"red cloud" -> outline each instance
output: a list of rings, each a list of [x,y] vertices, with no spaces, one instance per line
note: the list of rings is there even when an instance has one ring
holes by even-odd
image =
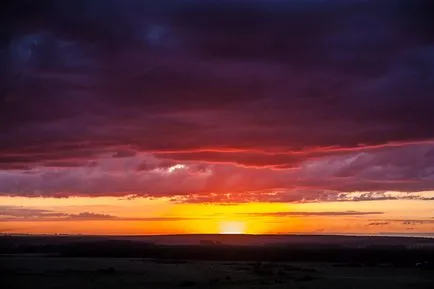
[[[287,192],[267,198],[296,201],[321,199],[318,192],[323,192],[328,198],[345,191],[381,191],[394,190],[411,192],[433,189],[432,157],[428,151],[434,138],[433,83],[432,31],[427,29],[433,6],[425,1],[398,1],[392,9],[375,1],[309,1],[305,2],[258,1],[254,3],[189,1],[178,4],[127,3],[115,0],[99,10],[92,1],[68,1],[59,6],[53,2],[31,4],[18,1],[19,9],[7,11],[9,19],[2,29],[5,36],[1,39],[0,96],[0,194],[35,196],[105,195],[182,196],[190,200],[224,193],[245,194],[244,200],[263,199],[256,192]],[[169,169],[181,162],[185,166],[171,173]]]

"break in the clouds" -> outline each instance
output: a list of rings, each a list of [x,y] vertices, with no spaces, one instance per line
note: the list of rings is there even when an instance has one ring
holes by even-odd
[[[47,1],[15,1],[1,12],[0,65],[0,193],[4,195],[43,196],[102,195],[130,195],[172,197],[179,201],[316,201],[348,199],[343,193],[364,191],[375,197],[388,191],[399,192],[399,198],[431,198],[413,194],[434,189],[433,161],[434,23],[431,16],[434,6],[430,0],[398,1],[389,0],[339,1],[240,1],[117,1]]]

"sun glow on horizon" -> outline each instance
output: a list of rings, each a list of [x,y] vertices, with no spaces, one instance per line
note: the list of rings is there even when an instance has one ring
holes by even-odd
[[[224,221],[219,224],[219,229],[220,234],[244,234],[246,231],[246,227],[244,222],[238,221]]]
[[[416,216],[420,223],[411,232],[432,232],[432,206],[426,201],[416,200],[410,202],[418,207],[417,215],[408,211],[409,200],[398,200],[359,202],[335,202],[298,204],[270,203],[243,203],[228,205],[197,203],[175,203],[169,198],[150,199],[146,198],[94,197],[49,198],[35,197],[14,197],[0,196],[0,233],[47,234],[127,235],[192,234],[277,234],[300,233],[363,233],[392,232],[409,232],[408,226],[405,222],[392,220],[408,219],[410,223]],[[384,214],[375,214],[375,222],[371,216],[362,212],[376,212],[381,208]],[[345,216],[348,211],[361,212],[360,216],[350,214]],[[291,212],[303,212],[298,215],[291,215]],[[89,218],[78,218],[83,215]],[[332,212],[338,212],[335,216]],[[344,215],[338,213],[343,211]]]

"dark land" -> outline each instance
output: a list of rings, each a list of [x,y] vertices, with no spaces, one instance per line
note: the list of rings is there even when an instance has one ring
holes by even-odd
[[[385,288],[434,288],[434,239],[429,238],[291,235],[187,235],[165,236],[22,236],[0,236],[0,282],[3,288],[173,288],[181,287],[204,288]]]

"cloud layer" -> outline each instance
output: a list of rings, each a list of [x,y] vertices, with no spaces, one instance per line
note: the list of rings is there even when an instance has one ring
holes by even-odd
[[[25,207],[11,206],[0,206],[0,221],[28,221],[35,220],[33,221],[49,220],[53,221],[72,220],[105,220],[116,219],[116,217],[111,215],[94,213],[90,212],[83,212],[75,214],[70,214],[43,209],[29,208]]]
[[[180,217],[120,217],[113,215],[101,213],[88,212],[70,213],[64,213],[52,210],[32,208],[31,207],[15,206],[0,206],[0,221],[5,222],[10,222],[23,221],[27,222],[36,221],[36,222],[47,221],[57,222],[62,221],[135,221],[160,222],[190,220],[199,220],[204,218]]]
[[[382,212],[369,212],[347,211],[339,211],[335,212],[331,211],[315,212],[298,212],[294,211],[292,212],[282,212],[260,213],[252,213],[247,215],[249,216],[270,217],[291,217],[298,216],[302,217],[315,216],[353,216],[374,215],[380,215],[384,213]]]
[[[394,191],[411,194],[399,198],[431,198],[412,194],[433,189],[433,161],[434,23],[431,16],[434,6],[430,0],[400,1],[297,1],[167,1],[73,0],[67,1],[15,1],[1,14],[0,67],[0,194],[32,196],[115,195],[168,196],[180,201],[321,201],[346,199],[341,193],[360,191],[374,192],[367,197]]]

